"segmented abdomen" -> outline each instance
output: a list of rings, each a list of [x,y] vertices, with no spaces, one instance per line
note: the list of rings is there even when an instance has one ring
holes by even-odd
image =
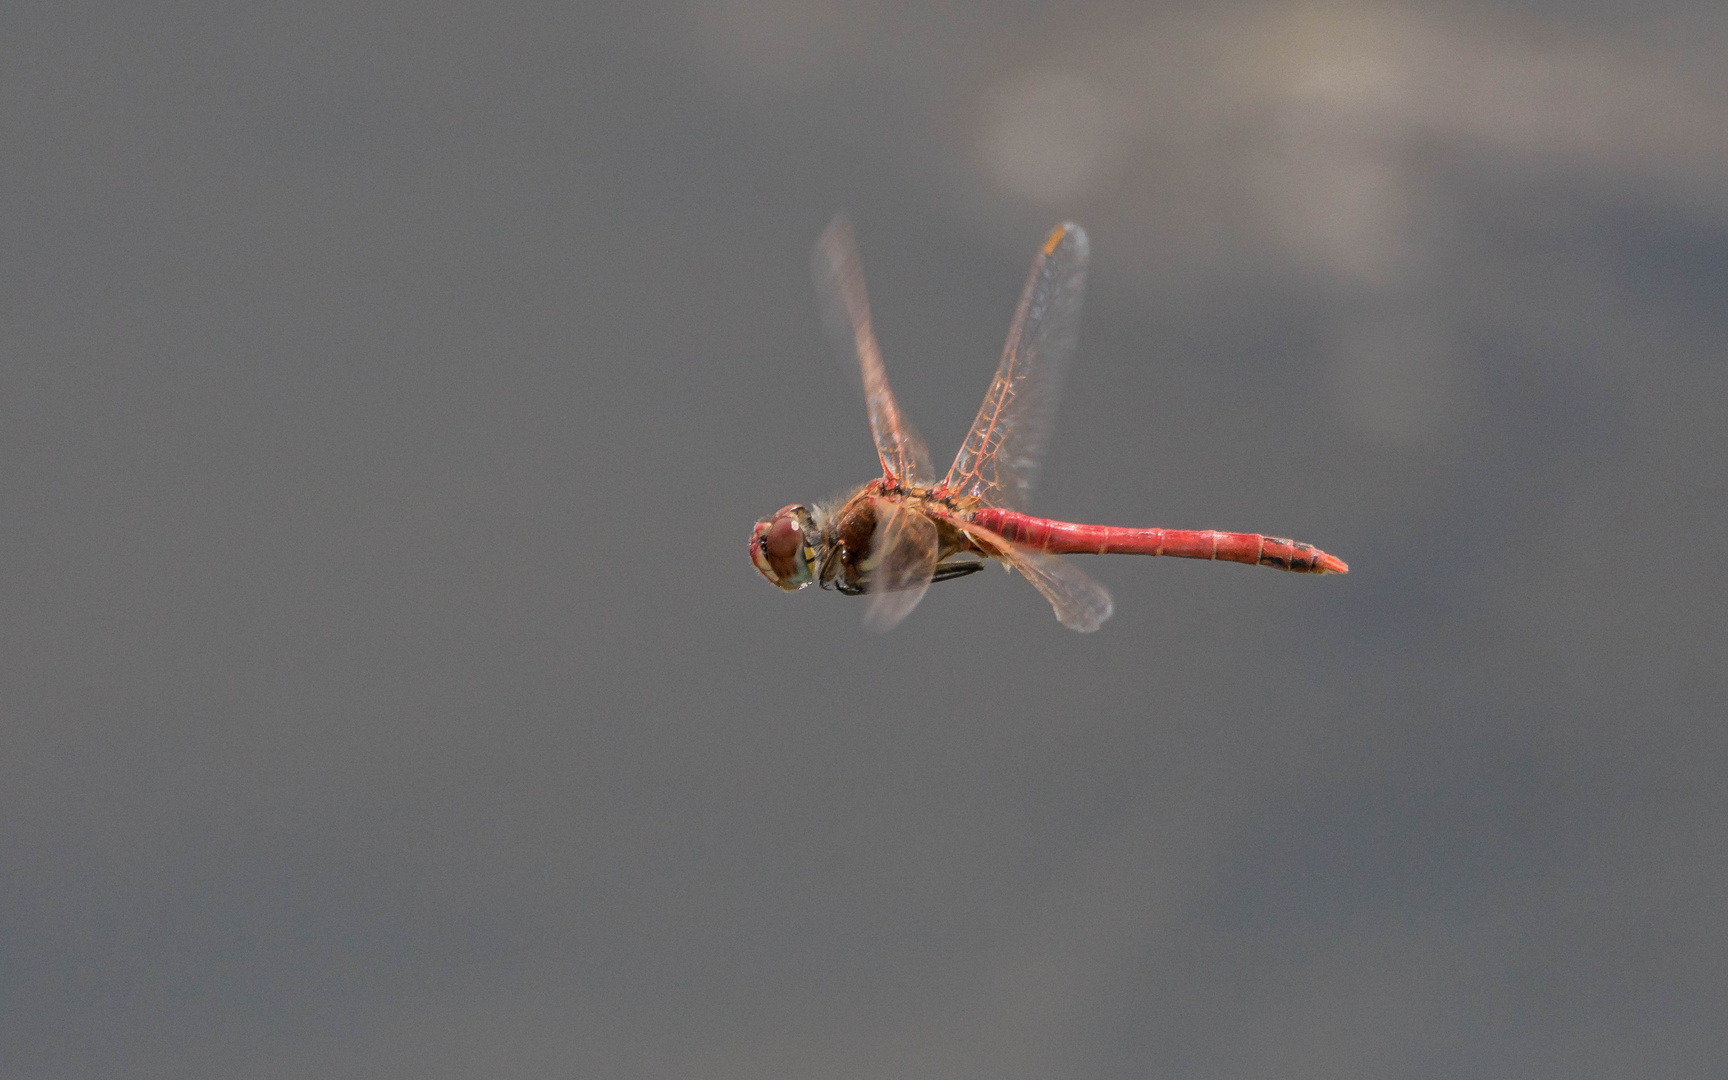
[[[1228,561],[1272,567],[1293,572],[1318,573],[1346,573],[1348,564],[1305,543],[1257,534],[1151,528],[1128,528],[1078,524],[1037,518],[998,508],[986,508],[973,513],[972,521],[1012,541],[1049,554],[1101,554],[1122,553]]]

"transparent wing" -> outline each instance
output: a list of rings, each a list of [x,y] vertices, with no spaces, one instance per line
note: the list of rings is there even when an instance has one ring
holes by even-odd
[[[1113,613],[1113,602],[1107,590],[1071,563],[1060,557],[1044,554],[1017,547],[1005,560],[1030,581],[1052,605],[1057,619],[1062,625],[1082,633],[1095,632]]]
[[[1062,380],[1076,344],[1089,247],[1084,229],[1066,222],[1051,232],[1033,263],[1010,328],[1001,362],[971,429],[948,474],[945,485],[958,494],[979,496],[986,504],[1023,509],[1051,433]]]
[[[1059,557],[1045,554],[1014,543],[992,531],[956,518],[950,518],[954,525],[963,529],[977,543],[1018,571],[1039,590],[1051,604],[1058,621],[1068,628],[1084,633],[1094,632],[1113,615],[1113,602],[1107,590],[1071,563]]]
[[[886,631],[903,619],[919,604],[928,588],[936,568],[938,549],[937,527],[928,517],[897,500],[872,499],[877,521],[872,541],[865,626],[873,632]]]
[[[848,365],[855,358],[860,368],[872,432],[886,477],[905,485],[927,484],[934,474],[923,441],[902,415],[890,387],[873,331],[864,279],[849,221],[841,214],[830,223],[817,243],[812,260],[813,274],[827,332],[835,351]]]

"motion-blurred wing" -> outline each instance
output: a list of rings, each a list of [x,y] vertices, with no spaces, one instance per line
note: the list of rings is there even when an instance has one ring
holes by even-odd
[[[1043,554],[1024,548],[1016,548],[1007,558],[1008,563],[1029,580],[1049,600],[1059,623],[1082,634],[1095,631],[1113,615],[1113,602],[1108,591],[1071,563],[1060,557]]]
[[[1077,224],[1064,223],[1049,235],[1032,266],[1012,322],[1001,362],[970,431],[946,478],[946,487],[957,494],[978,496],[985,504],[1023,509],[1051,433],[1063,377],[1075,348],[1089,249],[1086,233]]]
[[[888,630],[908,615],[921,601],[931,582],[937,564],[938,534],[935,524],[922,513],[908,508],[900,500],[874,499],[876,525],[871,546],[871,564],[868,570],[868,605],[865,616],[866,628],[876,632]]]
[[[860,367],[871,428],[886,477],[903,485],[928,484],[933,473],[924,443],[902,415],[890,387],[873,331],[864,279],[849,221],[841,214],[834,219],[821,236],[813,254],[813,273],[826,329],[837,354],[848,364],[855,358]]]
[[[956,518],[950,518],[954,525],[961,528],[977,543],[1018,571],[1040,591],[1051,604],[1058,621],[1068,628],[1084,633],[1094,632],[1113,615],[1113,603],[1108,591],[1071,563],[1057,556],[1048,555],[1014,543],[992,531]]]

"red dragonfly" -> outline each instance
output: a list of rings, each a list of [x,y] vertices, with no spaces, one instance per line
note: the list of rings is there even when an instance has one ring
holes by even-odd
[[[814,252],[814,272],[830,334],[848,361],[855,355],[861,367],[869,419],[884,474],[832,504],[789,505],[755,524],[749,545],[752,562],[767,580],[789,592],[816,583],[848,595],[868,595],[867,627],[885,631],[916,608],[930,584],[977,572],[992,558],[1021,573],[1049,600],[1060,623],[1079,632],[1095,631],[1113,612],[1108,592],[1059,555],[1123,553],[1231,561],[1307,573],[1346,573],[1346,563],[1307,544],[1255,534],[1076,524],[1033,517],[1021,512],[1051,430],[1058,386],[1074,347],[1089,252],[1086,233],[1069,222],[1052,230],[1034,260],[1011,325],[1002,359],[973,425],[946,476],[936,483],[924,444],[901,413],[887,379],[872,327],[864,281],[850,226],[842,215],[829,224]]]

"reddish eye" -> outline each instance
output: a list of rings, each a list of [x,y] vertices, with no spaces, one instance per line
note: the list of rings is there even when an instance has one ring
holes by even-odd
[[[791,576],[796,572],[795,561],[800,554],[803,543],[802,533],[795,519],[788,516],[775,520],[763,538],[767,558],[782,578]]]
[[[753,562],[764,577],[784,589],[795,590],[809,584],[812,579],[808,555],[808,543],[800,521],[799,506],[783,508],[772,519],[756,524],[752,536],[751,554]]]

